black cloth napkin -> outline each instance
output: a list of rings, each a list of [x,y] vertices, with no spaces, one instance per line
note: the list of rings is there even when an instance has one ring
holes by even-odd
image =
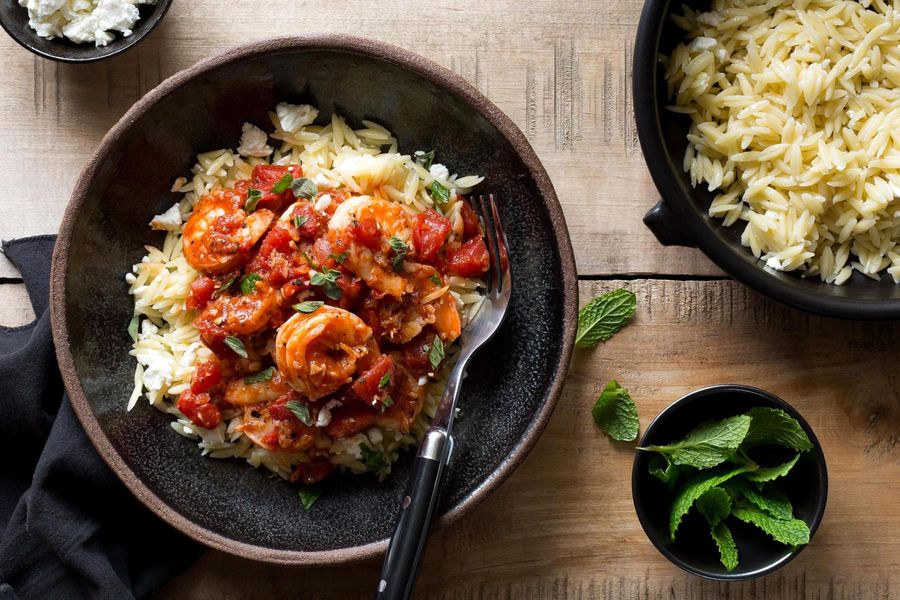
[[[101,459],[83,431],[64,392],[55,359],[48,307],[50,262],[55,236],[42,236],[3,242],[1,251],[19,269],[37,319],[33,324],[15,328],[0,327],[0,600],[26,599],[85,598],[110,599],[144,597],[192,563],[203,550],[139,504]]]

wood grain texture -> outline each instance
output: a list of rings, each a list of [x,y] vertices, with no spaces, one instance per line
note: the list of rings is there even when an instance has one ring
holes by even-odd
[[[227,10],[216,0],[185,0],[175,3],[158,29],[133,50],[113,59],[90,65],[62,65],[40,59],[18,47],[8,36],[0,35],[4,68],[0,72],[0,187],[16,192],[3,200],[0,239],[55,231],[79,173],[107,130],[135,101],[170,74],[238,43],[278,35],[344,32],[381,39],[425,55],[464,76],[502,108],[527,135],[552,177],[567,217],[580,274],[641,273],[707,274],[719,271],[695,250],[661,248],[639,219],[658,198],[640,154],[635,130],[630,84],[632,43],[641,5],[640,0],[577,0],[565,3],[463,0],[374,3],[355,0],[344,2],[272,0],[263,6],[253,2],[230,3]],[[0,277],[12,274],[12,267],[0,257]]]
[[[625,286],[636,292],[639,307],[633,323],[595,351],[576,351],[562,399],[540,442],[510,480],[469,515],[431,538],[418,597],[445,600],[556,599],[762,599],[879,600],[900,597],[900,555],[896,536],[900,530],[900,401],[896,369],[900,351],[895,342],[900,326],[842,322],[807,316],[772,303],[732,281],[638,281],[581,282],[582,302],[605,290]],[[667,562],[646,539],[634,513],[629,489],[633,445],[614,443],[594,427],[589,412],[602,386],[613,377],[629,389],[638,406],[642,428],[671,401],[701,386],[727,382],[751,384],[778,394],[799,409],[817,433],[828,460],[830,491],[826,516],[811,545],[792,563],[772,576],[748,583],[716,584],[688,576]],[[347,567],[312,570],[279,568],[211,551],[156,595],[156,599],[369,598],[380,567],[377,561]]]

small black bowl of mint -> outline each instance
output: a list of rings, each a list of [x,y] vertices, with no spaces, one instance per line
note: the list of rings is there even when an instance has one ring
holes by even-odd
[[[793,559],[810,541],[823,517],[827,496],[827,471],[822,448],[808,424],[792,406],[768,392],[744,385],[718,385],[697,390],[672,403],[650,424],[639,444],[632,472],[632,491],[635,508],[643,529],[657,549],[677,566],[697,576],[720,581],[753,579],[773,572]]]

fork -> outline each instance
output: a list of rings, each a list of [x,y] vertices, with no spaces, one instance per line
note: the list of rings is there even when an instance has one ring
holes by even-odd
[[[385,559],[376,595],[377,600],[404,600],[411,597],[418,574],[431,522],[439,499],[444,478],[453,447],[452,428],[462,381],[470,359],[499,329],[505,317],[511,294],[512,283],[506,239],[493,194],[478,197],[478,207],[485,230],[490,261],[485,298],[477,315],[464,331],[458,360],[449,375],[448,382],[439,402],[432,424],[426,433],[415,460],[406,491],[401,503],[401,511]]]

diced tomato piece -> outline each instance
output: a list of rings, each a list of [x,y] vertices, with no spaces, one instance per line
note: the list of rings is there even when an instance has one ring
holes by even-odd
[[[284,208],[288,203],[293,202],[295,198],[290,188],[278,194],[272,193],[272,188],[289,172],[293,179],[302,176],[302,169],[300,165],[278,165],[258,164],[253,170],[251,177],[250,187],[261,190],[262,194],[256,208],[265,208],[278,212]]]
[[[361,404],[349,404],[332,409],[332,418],[329,424],[325,429],[327,434],[334,438],[345,438],[356,434],[374,425],[376,418],[376,414],[375,409]]]
[[[402,362],[411,371],[417,373],[425,373],[431,370],[431,366],[429,356],[429,352],[435,336],[431,331],[427,333],[423,333],[402,346]]]
[[[310,462],[298,464],[292,472],[290,478],[292,482],[301,482],[308,485],[314,484],[326,478],[334,469],[334,464],[329,461],[327,457],[314,457]]]
[[[290,243],[293,241],[289,230],[280,223],[274,226],[265,236],[260,246],[258,254],[263,257],[269,257],[273,252],[290,253],[291,249]]]
[[[481,224],[478,216],[467,200],[463,199],[461,202],[461,206],[460,213],[463,221],[464,235],[464,239],[467,240],[476,237],[481,237]]]
[[[364,246],[377,251],[380,247],[380,235],[377,222],[372,218],[365,218],[351,223],[350,230],[357,242]]]
[[[445,242],[451,230],[451,221],[433,209],[429,209],[416,216],[416,224],[413,231],[413,241],[418,258],[425,263],[433,260]]]
[[[215,428],[219,423],[221,419],[221,415],[219,409],[215,404],[211,403],[209,394],[203,393],[198,394],[189,390],[182,393],[177,402],[177,407],[191,422],[200,427],[207,429]]]
[[[208,391],[220,383],[222,376],[221,367],[218,360],[209,360],[198,365],[194,372],[190,388],[196,395]]]
[[[490,261],[487,247],[483,239],[479,237],[470,239],[457,249],[448,253],[448,268],[451,273],[464,277],[477,277],[486,272],[490,266]]]
[[[394,374],[394,366],[393,359],[388,355],[381,355],[372,366],[356,379],[356,380],[351,386],[350,390],[357,398],[369,405],[374,405],[379,398],[383,397],[386,389],[390,388]],[[385,386],[381,385],[381,381],[385,381]]]
[[[299,394],[292,390],[276,399],[268,407],[269,416],[277,420],[299,421],[298,417],[285,405],[289,402],[296,402],[304,404]]]
[[[358,278],[344,274],[342,274],[336,278],[335,284],[341,289],[341,297],[337,302],[338,307],[348,310],[355,305],[362,293],[364,288],[362,281]]]
[[[290,225],[294,230],[298,232],[300,239],[313,240],[318,236],[323,226],[323,220],[321,216],[311,204],[305,203],[294,208],[291,214]],[[300,227],[296,227],[295,219],[299,218],[302,223]]]
[[[269,432],[269,433],[262,437],[260,441],[263,446],[267,448],[279,448],[279,432],[277,428]]]
[[[212,278],[205,276],[199,276],[191,283],[191,290],[186,300],[186,305],[189,310],[202,310],[211,299],[217,287],[216,283]]]

